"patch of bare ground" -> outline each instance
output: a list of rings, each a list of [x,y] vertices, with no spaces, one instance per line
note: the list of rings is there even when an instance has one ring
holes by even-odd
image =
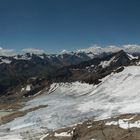
[[[25,110],[26,111],[18,111],[7,115],[0,118],[0,124],[8,123],[9,122],[15,119],[16,118],[21,117],[25,115],[30,112],[43,108],[47,107],[49,105],[41,105],[39,106]]]
[[[50,132],[43,140],[140,140],[140,128],[135,127],[126,129],[122,128],[118,125],[106,125],[106,122],[110,121],[117,121],[121,119],[127,119],[133,122],[140,120],[140,115],[138,114],[124,114],[126,115],[121,115],[113,118],[105,119],[107,120],[98,121],[90,120],[86,121],[81,124],[77,124],[76,126],[60,129],[59,130]]]
[[[4,110],[2,109],[9,110],[17,110],[23,107],[23,105],[19,102],[15,102],[17,103],[7,104],[8,103],[4,104],[0,104],[0,110]]]

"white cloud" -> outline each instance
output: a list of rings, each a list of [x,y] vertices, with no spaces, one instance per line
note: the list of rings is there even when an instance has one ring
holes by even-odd
[[[116,52],[120,50],[123,50],[129,53],[140,53],[140,45],[134,44],[123,45],[121,46],[112,45],[104,47],[103,46],[99,46],[95,44],[96,45],[94,45],[89,48],[79,50],[77,51],[91,52],[95,54],[97,53],[98,54],[105,52]]]
[[[26,48],[21,51],[25,53],[40,54],[45,53],[45,51],[41,49],[31,48]]]
[[[127,52],[132,53],[133,51],[133,53],[137,52],[140,53],[140,45],[134,44],[135,45],[131,44],[133,45],[130,44],[128,45],[123,45],[122,48]]]
[[[1,47],[0,48],[0,56],[11,56],[16,55],[16,52],[12,49],[5,49]]]
[[[123,48],[118,47],[114,45],[111,45],[106,47],[100,46],[96,44],[94,44],[94,45],[88,48],[84,49],[78,50],[78,52],[84,52],[88,53],[91,52],[95,54],[100,54],[104,52],[116,52],[122,49]]]
[[[140,45],[136,44],[121,45],[121,46],[114,45],[110,45],[105,47],[101,46],[94,44],[96,45],[94,45],[89,48],[82,49],[80,50],[75,51],[78,52],[91,52],[95,54],[99,54],[105,52],[116,52],[120,50],[123,50],[129,53],[140,53]],[[18,54],[26,53],[39,54],[45,53],[45,51],[41,49],[33,48],[26,48],[18,52],[17,52],[13,49],[7,49],[0,47],[0,56],[12,56]],[[70,51],[64,50],[61,52],[59,52],[63,54],[64,53],[70,53]]]

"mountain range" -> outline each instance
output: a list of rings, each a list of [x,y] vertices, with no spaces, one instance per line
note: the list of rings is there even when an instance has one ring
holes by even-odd
[[[59,54],[40,54],[26,53],[21,55],[7,56],[0,56],[0,95],[12,95],[15,90],[20,87],[21,88],[29,82],[32,86],[33,91],[25,92],[25,96],[29,96],[36,93],[41,89],[50,84],[54,82],[70,82],[79,81],[88,83],[92,84],[96,84],[100,83],[101,78],[106,76],[114,71],[119,71],[123,70],[123,67],[134,64],[136,65],[137,61],[139,61],[140,57],[139,50],[136,54],[134,47],[134,51],[130,53],[115,47],[103,48],[98,47],[90,48],[73,52],[64,51]],[[130,47],[129,50],[133,50]],[[32,84],[31,82],[35,83],[37,84]],[[38,82],[40,83],[38,86]]]
[[[125,129],[129,130],[129,120],[132,120],[130,128],[139,127],[139,89],[138,91],[139,84],[140,54],[138,50],[136,51],[120,49],[112,47],[107,49],[96,47],[97,48],[92,48],[70,52],[64,51],[59,54],[37,54],[29,53],[11,56],[0,56],[0,114],[1,121],[0,122],[0,137],[3,140],[11,140],[16,138],[19,140],[26,139],[49,140],[79,140],[88,140],[95,139],[110,140],[120,138],[127,132],[123,130]],[[92,121],[92,125],[89,125],[89,121]],[[107,130],[112,134],[110,136]],[[127,140],[126,138],[122,138],[122,140]],[[111,118],[116,116],[118,118]],[[124,133],[120,133],[121,130]]]

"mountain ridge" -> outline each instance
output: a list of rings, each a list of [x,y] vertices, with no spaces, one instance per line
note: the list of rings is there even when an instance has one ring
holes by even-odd
[[[16,87],[19,87],[20,93],[23,86],[24,87],[23,85],[32,85],[32,90],[24,92],[23,93],[25,94],[20,94],[27,97],[35,94],[47,86],[48,88],[51,83],[58,82],[58,83],[63,82],[73,82],[77,81],[84,82],[92,84],[96,84],[100,83],[100,79],[101,79],[106,76],[112,72],[119,72],[123,70],[125,66],[134,65],[138,65],[139,61],[139,57],[135,57],[121,50],[121,51],[109,54],[100,55],[100,56],[95,58],[84,61],[74,64],[64,63],[66,64],[59,63],[59,61],[54,62],[54,66],[53,63],[45,60],[45,61],[39,57],[36,57],[36,55],[32,55],[32,59],[22,60],[16,60],[10,64],[2,64],[0,68],[0,76],[1,78],[4,74],[6,76],[2,78],[1,79],[0,84],[1,88],[4,92],[2,95],[6,94],[11,95],[15,93],[16,91]],[[11,87],[13,87],[12,91]],[[8,79],[8,84],[7,82]],[[13,84],[10,83],[12,82]]]

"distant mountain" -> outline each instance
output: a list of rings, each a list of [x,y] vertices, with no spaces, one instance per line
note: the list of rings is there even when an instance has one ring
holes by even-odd
[[[139,55],[140,57],[140,46],[138,45],[125,45],[121,47],[111,46],[105,47],[101,47],[96,45],[94,46],[89,48],[77,50],[75,51],[70,51],[64,50],[58,54],[57,54],[33,53],[34,52],[30,53],[20,54],[10,56],[2,54],[0,56],[0,64],[9,64],[13,62],[14,61],[26,60],[30,61],[34,61],[34,59],[38,59],[45,61],[49,61],[50,63],[54,63],[59,65],[63,65],[65,66],[73,64],[77,64],[83,61],[86,61],[94,58],[103,56],[120,51],[121,50],[125,51],[126,52],[135,55]]]

